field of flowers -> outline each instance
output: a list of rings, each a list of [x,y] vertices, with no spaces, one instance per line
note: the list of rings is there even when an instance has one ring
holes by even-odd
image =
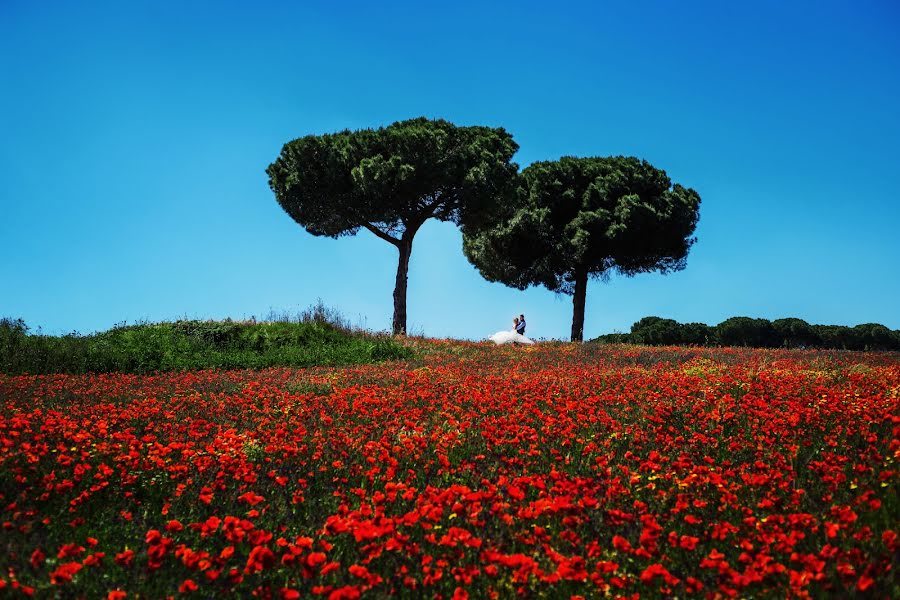
[[[900,480],[900,356],[885,354],[544,344],[526,348],[447,342],[419,342],[415,361],[355,367],[183,373],[162,375],[0,376],[0,595],[118,598],[238,595],[279,598],[433,597],[437,598],[900,597]]]

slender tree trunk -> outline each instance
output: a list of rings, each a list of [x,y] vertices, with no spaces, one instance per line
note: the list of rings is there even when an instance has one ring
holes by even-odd
[[[575,286],[573,298],[573,314],[571,334],[571,341],[576,342],[583,342],[583,334],[588,275],[586,272],[582,273],[579,272],[575,274]]]
[[[394,304],[394,308],[392,328],[393,335],[405,335],[407,327],[407,287],[409,263],[412,247],[412,236],[407,237],[405,234],[397,246],[399,253],[399,257],[394,291],[393,296]]]

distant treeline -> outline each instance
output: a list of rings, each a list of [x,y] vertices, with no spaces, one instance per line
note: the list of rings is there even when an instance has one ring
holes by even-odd
[[[263,368],[280,366],[303,367],[317,365],[359,364],[411,357],[411,351],[386,335],[374,335],[357,332],[321,318],[321,312],[307,319],[291,322],[181,321],[118,326],[104,332],[88,335],[72,334],[61,336],[33,334],[22,320],[0,319],[0,373],[19,374],[110,372],[145,373],[174,370]]]
[[[870,323],[853,326],[827,325],[815,325],[798,318],[787,318],[770,321],[766,319],[745,317],[732,317],[714,326],[698,323],[680,323],[672,319],[648,315],[632,325],[630,333],[613,333],[600,336],[592,341],[603,343],[630,343],[652,345],[743,346],[766,348],[812,348],[858,350],[900,350],[900,330],[892,330],[881,324]]]

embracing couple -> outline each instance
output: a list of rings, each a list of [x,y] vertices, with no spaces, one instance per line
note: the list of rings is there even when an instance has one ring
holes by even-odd
[[[531,344],[535,343],[524,335],[526,328],[525,316],[521,313],[518,317],[514,317],[513,322],[513,327],[511,331],[502,331],[496,333],[489,338],[497,344],[506,344],[513,343]]]
[[[524,336],[526,327],[526,323],[525,319],[524,314],[520,314],[518,317],[514,317],[513,322],[513,330],[520,335]]]

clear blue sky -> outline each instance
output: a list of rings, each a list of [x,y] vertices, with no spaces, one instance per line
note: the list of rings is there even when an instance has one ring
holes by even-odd
[[[520,145],[519,165],[566,155],[637,155],[666,170],[674,180],[697,190],[703,199],[696,243],[684,272],[666,276],[650,274],[589,284],[585,336],[624,330],[646,314],[714,324],[729,316],[800,317],[815,323],[879,322],[900,329],[900,5],[893,1],[800,2],[430,3],[160,2],[44,2],[1,0],[0,13],[0,315],[20,317],[50,333],[102,330],[121,320],[261,316],[271,308],[298,310],[320,298],[371,329],[389,328],[396,250],[367,232],[337,240],[310,236],[280,210],[263,173],[285,142],[305,134],[375,126],[422,115],[507,128]],[[409,330],[433,336],[480,338],[507,327],[513,315],[524,312],[535,337],[567,337],[571,320],[571,301],[538,287],[522,292],[485,282],[462,256],[460,233],[449,224],[429,223],[417,235],[410,267]]]

